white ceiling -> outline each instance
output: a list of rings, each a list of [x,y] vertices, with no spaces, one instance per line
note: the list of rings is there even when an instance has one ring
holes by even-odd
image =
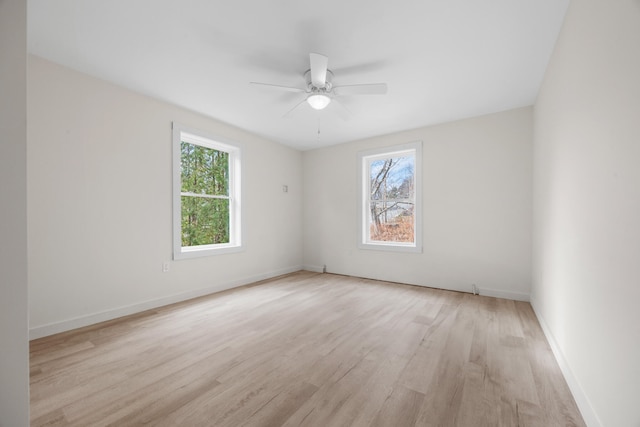
[[[170,102],[302,150],[530,105],[534,101],[570,0],[328,0],[322,1],[292,0],[29,0],[29,52],[134,90]],[[286,118],[281,117],[305,96],[250,85],[250,81],[305,87],[303,75],[308,68],[310,51],[329,56],[329,68],[335,73],[334,85],[387,82],[388,94],[341,97],[351,116],[347,121],[340,117],[333,102],[323,111],[314,111],[305,102]]]

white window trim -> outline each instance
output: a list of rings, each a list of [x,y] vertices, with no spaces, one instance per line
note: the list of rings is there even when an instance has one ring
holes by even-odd
[[[379,148],[358,152],[358,247],[361,249],[397,252],[422,253],[423,249],[422,230],[422,140],[409,143]],[[408,153],[406,152],[415,152],[415,184],[415,207],[414,230],[414,243],[394,242],[380,242],[367,240],[370,210],[364,206],[368,203],[369,182],[370,178],[368,164],[372,159],[385,158]]]
[[[241,185],[242,179],[241,156],[241,145],[233,141],[173,122],[172,127],[173,183],[173,259],[178,260],[243,251],[242,238],[242,198]],[[231,201],[230,212],[229,243],[205,245],[186,247],[182,247],[181,218],[182,211],[181,204],[181,143],[184,139],[188,142],[229,153],[229,170],[230,180],[229,197]]]

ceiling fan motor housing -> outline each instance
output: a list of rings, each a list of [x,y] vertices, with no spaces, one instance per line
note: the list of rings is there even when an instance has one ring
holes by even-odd
[[[326,74],[326,79],[324,87],[315,87],[312,82],[311,73],[310,69],[305,72],[304,76],[306,83],[308,92],[321,93],[328,93],[331,91],[332,87],[333,73],[327,69]]]

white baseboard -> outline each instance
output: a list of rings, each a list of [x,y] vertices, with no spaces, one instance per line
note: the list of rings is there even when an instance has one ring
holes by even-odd
[[[479,293],[480,295],[493,297],[506,299],[518,301],[522,301],[529,302],[530,300],[530,294],[510,291],[499,290],[484,288],[479,288]]]
[[[262,274],[244,278],[208,287],[172,295],[126,306],[103,311],[62,321],[31,328],[29,332],[29,339],[31,340],[79,328],[156,308],[226,290],[302,270],[303,266],[295,266]]]
[[[324,266],[305,265],[303,265],[302,269],[306,271],[316,272],[319,273],[323,273],[324,271]]]
[[[485,296],[505,299],[518,301],[522,301],[529,302],[530,299],[530,295],[526,293],[515,292],[511,291],[499,290],[487,288],[478,288],[478,294],[481,296]],[[451,287],[438,287],[438,289],[448,290],[468,293],[472,293],[471,289],[464,287],[449,286]],[[424,286],[431,287],[426,285]]]
[[[437,289],[468,293],[472,293],[472,290],[470,286],[439,286],[431,284],[404,282],[399,282],[389,278],[373,277],[358,274],[354,274],[350,272],[332,272],[331,273],[347,275],[347,276],[358,277],[374,280],[386,281],[390,282]],[[517,292],[505,290],[500,290],[488,288],[478,288],[479,295],[519,301],[530,302],[530,293]],[[314,272],[322,273],[324,268],[323,266],[303,265],[303,270]]]
[[[545,320],[541,315],[536,303],[535,299],[531,298],[530,302],[536,316],[561,370],[585,422],[588,427],[601,427],[603,426],[578,380],[574,375],[559,346]]]
[[[489,288],[478,288],[478,294],[481,296],[486,296],[519,301],[529,302],[530,298],[530,294],[511,291],[491,289]],[[429,288],[446,290],[467,293],[472,293],[472,288],[465,286],[435,286],[431,284],[419,284],[407,283],[416,286],[420,286]],[[383,278],[378,280],[384,280]]]
[[[487,288],[478,288],[478,294],[481,296],[486,296],[499,298],[518,301],[522,301],[529,302],[530,298],[530,295],[526,293],[515,292],[511,291],[499,290]],[[416,284],[416,286],[420,286],[432,288],[466,293],[472,293],[471,289],[467,287],[455,286],[435,286],[419,284]]]

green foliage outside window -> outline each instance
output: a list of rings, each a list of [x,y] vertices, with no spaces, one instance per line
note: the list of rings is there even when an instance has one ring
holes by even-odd
[[[182,141],[181,146],[181,215],[182,247],[214,244],[229,243],[230,217],[229,180],[229,154],[225,152]]]

